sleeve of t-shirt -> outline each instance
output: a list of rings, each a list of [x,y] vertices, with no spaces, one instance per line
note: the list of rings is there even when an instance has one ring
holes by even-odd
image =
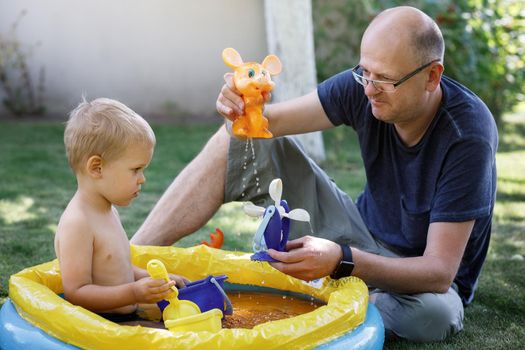
[[[493,151],[489,143],[480,139],[471,139],[457,142],[449,149],[437,185],[437,192],[430,216],[430,222],[458,222],[467,221],[490,215],[495,195],[495,184],[496,178]]]
[[[332,123],[337,126],[343,124],[349,125],[358,131],[363,122],[363,112],[366,107],[367,99],[364,94],[364,90],[362,86],[356,83],[352,75],[351,70],[346,70],[326,80],[317,86],[318,95],[324,110],[326,114]]]

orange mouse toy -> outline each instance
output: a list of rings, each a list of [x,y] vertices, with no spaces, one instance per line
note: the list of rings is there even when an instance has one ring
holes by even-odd
[[[250,62],[244,63],[239,53],[234,48],[225,48],[222,53],[222,57],[225,64],[234,70],[234,83],[236,88],[242,95],[245,107],[244,110],[245,114],[238,117],[233,121],[232,130],[234,135],[241,138],[270,138],[274,135],[268,130],[268,119],[264,117],[262,112],[264,103],[263,92],[271,92],[275,84],[271,79],[271,75],[276,75],[280,73],[282,66],[278,57],[274,55],[268,55],[261,64],[254,62]]]

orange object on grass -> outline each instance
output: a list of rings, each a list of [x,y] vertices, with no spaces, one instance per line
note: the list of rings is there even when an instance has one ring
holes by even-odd
[[[202,241],[201,244],[211,247],[219,249],[222,247],[224,240],[224,233],[218,228],[216,228],[215,233],[210,233],[210,241],[212,242],[208,243],[207,241]]]
[[[245,114],[238,117],[234,120],[232,127],[233,134],[242,138],[270,138],[274,135],[268,130],[268,119],[263,116],[264,97],[263,93],[269,93],[273,88],[275,84],[271,79],[271,75],[276,75],[281,72],[282,66],[278,57],[274,55],[268,55],[261,64],[254,62],[248,62],[244,63],[239,53],[234,48],[225,48],[222,53],[222,57],[225,64],[234,70],[234,83],[236,88],[242,95],[244,103],[244,110]]]

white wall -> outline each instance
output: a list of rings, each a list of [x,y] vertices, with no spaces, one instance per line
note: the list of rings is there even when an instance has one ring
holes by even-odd
[[[28,11],[18,27],[17,34],[22,44],[29,45],[40,42],[30,59],[32,69],[43,66],[45,70],[45,100],[48,114],[65,118],[67,112],[77,105],[83,93],[90,99],[102,96],[119,99],[147,118],[156,115],[167,114],[166,104],[175,103],[178,108],[194,115],[215,118],[215,101],[222,83],[222,76],[228,69],[223,63],[221,57],[222,49],[230,46],[236,48],[246,61],[262,60],[267,53],[263,0],[18,0],[0,0],[0,33],[6,33],[20,12],[24,9]]]

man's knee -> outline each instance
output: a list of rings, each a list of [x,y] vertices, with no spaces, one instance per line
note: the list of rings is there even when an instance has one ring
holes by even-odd
[[[437,341],[441,341],[454,334],[460,332],[463,328],[463,307],[459,297],[453,290],[443,294],[431,293],[427,293],[412,295],[403,295],[383,293],[378,293],[375,297],[375,304],[378,308],[383,318],[386,331],[398,337],[413,341],[426,342]]]

